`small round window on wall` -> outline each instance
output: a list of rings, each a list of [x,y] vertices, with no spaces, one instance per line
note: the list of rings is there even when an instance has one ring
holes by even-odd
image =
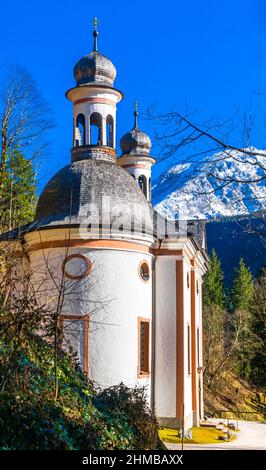
[[[63,272],[63,273],[67,278],[72,279],[82,279],[88,275],[91,271],[92,266],[91,262],[86,256],[79,254],[72,254],[68,256],[64,260],[62,268]]]
[[[146,261],[142,261],[139,266],[139,274],[142,280],[146,282],[149,280],[150,276],[150,272],[148,263]]]

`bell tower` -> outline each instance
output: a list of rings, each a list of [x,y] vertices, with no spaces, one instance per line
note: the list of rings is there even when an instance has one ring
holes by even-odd
[[[138,103],[135,101],[134,110],[134,125],[132,130],[124,135],[120,140],[120,144],[122,151],[121,157],[117,160],[119,165],[128,171],[143,192],[148,202],[151,202],[151,170],[152,166],[155,162],[155,159],[150,155],[151,145],[151,141],[148,135],[139,129],[138,120]]]
[[[76,161],[89,158],[105,159],[115,161],[116,155],[116,105],[123,97],[122,92],[114,88],[113,84],[116,76],[116,69],[110,60],[98,51],[98,21],[96,17],[94,19],[93,42],[93,50],[78,61],[74,68],[74,75],[76,82],[76,86],[67,91],[66,96],[73,104],[73,136],[72,161]]]

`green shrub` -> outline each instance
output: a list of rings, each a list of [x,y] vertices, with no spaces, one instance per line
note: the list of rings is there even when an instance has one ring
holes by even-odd
[[[133,429],[134,435],[134,440],[133,444],[135,449],[157,449],[159,444],[158,433],[159,426],[155,415],[149,408],[145,399],[145,388],[136,387],[131,390],[122,383],[120,384],[106,389],[95,397],[94,401],[98,409],[99,408],[107,414],[111,415],[115,419],[126,419],[129,426]]]
[[[0,340],[0,449],[134,449],[156,449],[160,445],[157,432],[158,427],[156,419],[152,412],[148,409],[144,395],[144,390],[139,388],[130,389],[121,384],[116,387],[112,387],[97,394],[95,387],[85,377],[73,358],[62,352],[59,353],[58,365],[59,393],[58,399],[54,401],[54,357],[52,349],[42,338],[32,335],[29,339],[19,346],[11,341]]]

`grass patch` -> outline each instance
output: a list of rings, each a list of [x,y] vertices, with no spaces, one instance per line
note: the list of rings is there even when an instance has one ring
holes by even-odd
[[[230,442],[236,438],[235,434],[227,441],[219,440],[219,436],[223,436],[226,434],[219,430],[213,428],[203,427],[205,428],[196,427],[191,428],[192,434],[192,439],[188,440],[189,439],[184,439],[184,443],[193,444],[214,444],[226,442]],[[177,444],[182,442],[181,438],[178,435],[178,431],[175,429],[167,428],[163,428],[159,430],[159,436],[161,440],[171,443],[175,443]]]

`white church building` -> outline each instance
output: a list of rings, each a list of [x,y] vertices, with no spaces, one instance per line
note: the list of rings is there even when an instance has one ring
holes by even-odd
[[[203,417],[202,299],[202,278],[207,266],[204,229],[200,223],[170,223],[152,209],[151,186],[151,172],[155,159],[151,154],[151,140],[139,127],[138,109],[134,110],[134,127],[120,139],[121,155],[116,154],[116,110],[124,94],[114,87],[116,70],[112,62],[98,51],[98,32],[95,26],[93,33],[93,50],[78,61],[74,68],[75,86],[67,91],[66,96],[73,105],[73,145],[70,162],[49,180],[39,198],[35,219],[32,223],[5,236],[6,240],[13,241],[23,256],[24,269],[31,273],[31,284],[35,285],[40,301],[44,299],[51,306],[58,305],[59,294],[61,305],[59,319],[62,347],[72,347],[85,374],[100,388],[122,383],[130,387],[138,385],[146,388],[148,401],[163,425],[181,427],[183,416],[186,429],[197,424]]]

